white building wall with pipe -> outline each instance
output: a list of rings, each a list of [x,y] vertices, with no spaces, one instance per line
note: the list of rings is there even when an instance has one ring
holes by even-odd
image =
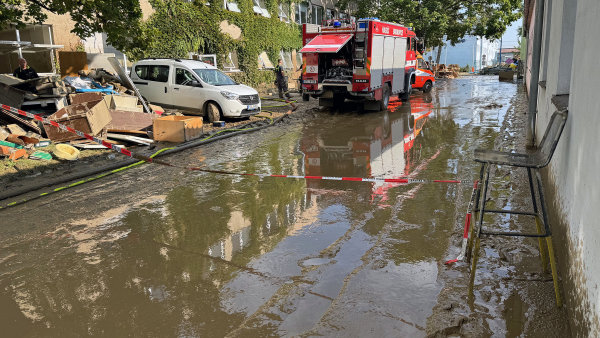
[[[540,77],[536,124],[536,142],[540,142],[552,114],[559,107],[552,101],[561,98],[568,103],[568,119],[560,141],[549,167],[548,176],[556,198],[548,202],[549,207],[559,218],[551,221],[555,240],[565,240],[569,252],[557,252],[558,256],[568,255],[568,261],[561,265],[560,275],[567,286],[563,292],[565,296],[574,334],[600,337],[600,226],[598,222],[598,210],[600,206],[600,180],[597,175],[600,168],[600,68],[597,63],[600,52],[600,2],[596,0],[545,0],[544,23],[540,64]]]
[[[499,50],[499,41],[493,41],[475,36],[465,36],[461,42],[452,46],[450,42],[445,40],[441,51],[440,64],[457,64],[461,67],[469,66],[474,67],[476,71],[480,71],[480,66],[485,67],[494,65],[498,62],[496,57]],[[430,56],[433,61],[436,60],[438,48],[434,48],[430,51],[424,54],[424,58],[428,61]]]

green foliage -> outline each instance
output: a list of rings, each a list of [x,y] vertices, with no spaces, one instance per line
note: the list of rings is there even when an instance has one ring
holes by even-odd
[[[136,59],[147,57],[155,57],[186,58],[189,51],[204,53],[223,53],[227,47],[232,46],[232,40],[220,32],[219,28],[220,16],[218,12],[210,11],[210,7],[183,1],[173,1],[151,0],[151,4],[155,11],[147,22],[142,23],[142,31],[148,41],[140,48],[131,47],[129,55]]]
[[[441,45],[445,36],[453,44],[460,42],[463,37],[469,34],[483,36],[491,40],[500,38],[506,29],[506,27],[521,16],[521,0],[422,0],[418,1],[410,0],[380,0],[381,7],[372,6],[372,0],[341,0],[342,6],[350,2],[356,2],[358,7],[357,17],[375,16],[385,21],[396,22],[413,27],[417,35],[423,38],[427,48]]]
[[[141,48],[131,48],[129,53],[132,58],[153,57],[186,57],[188,52],[197,52],[203,54],[218,54],[218,64],[223,64],[225,56],[230,52],[237,51],[239,66],[244,73],[236,76],[236,80],[253,85],[273,81],[273,72],[258,70],[258,55],[265,50],[273,63],[278,59],[280,50],[288,51],[301,48],[301,35],[297,25],[283,23],[278,18],[278,0],[270,0],[265,3],[271,15],[271,19],[253,14],[253,0],[241,0],[237,2],[242,13],[231,12],[222,8],[222,2],[213,0],[208,7],[202,2],[191,3],[180,0],[152,0],[151,3],[156,12],[142,25],[143,33],[146,37],[148,42]],[[224,20],[241,28],[242,35],[239,40],[235,40],[220,31],[219,24]]]
[[[23,0],[4,0],[0,5],[0,28],[13,24],[21,27],[28,23],[41,23],[48,17],[43,10],[58,14],[69,14],[76,24],[72,32],[85,39],[98,31],[107,33],[107,42],[130,56],[133,60],[146,57],[187,57],[188,52],[218,55],[217,64],[223,64],[225,56],[230,52],[237,51],[240,69],[244,72],[238,80],[251,84],[269,82],[273,80],[273,71],[258,71],[258,57],[262,50],[266,52],[275,64],[281,50],[287,51],[300,48],[302,40],[299,28],[295,23],[287,24],[280,21],[278,17],[278,8],[280,1],[290,4],[290,0],[265,0],[265,4],[272,18],[254,15],[252,0],[237,0],[241,13],[231,12],[223,8],[222,0],[208,0],[209,5],[203,0],[191,2],[180,0],[149,0],[155,11],[147,22],[143,22],[139,0],[106,1],[102,0],[27,0],[26,6],[22,6]],[[220,31],[219,25],[224,19],[241,28],[242,36],[239,40],[235,40]]]

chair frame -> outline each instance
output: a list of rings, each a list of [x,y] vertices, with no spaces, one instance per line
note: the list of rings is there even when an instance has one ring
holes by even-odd
[[[557,306],[561,308],[562,302],[558,285],[558,278],[551,236],[552,234],[547,215],[547,208],[541,175],[539,169],[546,167],[549,163],[554,153],[565,125],[567,116],[566,112],[557,111],[553,114],[537,151],[533,154],[505,153],[479,149],[475,151],[475,161],[481,163],[479,178],[480,185],[476,193],[474,214],[478,216],[476,237],[472,236],[475,227],[471,227],[471,238],[468,245],[473,258],[471,273],[470,290],[472,290],[480,245],[480,236],[497,236],[528,237],[537,238],[543,271],[547,272],[548,259],[549,258],[556,298]],[[527,172],[533,211],[510,210],[500,209],[487,209],[486,205],[490,178],[490,169],[492,165],[501,166],[508,166],[525,168]],[[485,213],[508,214],[531,216],[535,218],[537,233],[532,233],[497,231],[488,231],[483,229],[483,221]],[[543,238],[545,238],[548,251],[548,257],[545,254]],[[539,196],[539,209],[536,199],[536,189]],[[542,152],[550,145],[547,154]],[[475,237],[475,249],[473,252],[473,241]],[[535,185],[533,177],[535,173]]]

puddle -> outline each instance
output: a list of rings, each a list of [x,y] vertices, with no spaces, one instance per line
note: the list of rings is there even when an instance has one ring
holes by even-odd
[[[304,260],[302,263],[302,265],[306,267],[313,266],[317,266],[327,264],[331,262],[331,259],[323,258],[312,258],[310,259]]]

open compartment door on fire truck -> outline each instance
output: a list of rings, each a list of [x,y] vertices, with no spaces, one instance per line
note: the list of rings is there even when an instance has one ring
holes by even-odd
[[[329,34],[325,35],[318,35],[307,44],[300,50],[300,53],[336,53],[352,38],[353,34]]]

